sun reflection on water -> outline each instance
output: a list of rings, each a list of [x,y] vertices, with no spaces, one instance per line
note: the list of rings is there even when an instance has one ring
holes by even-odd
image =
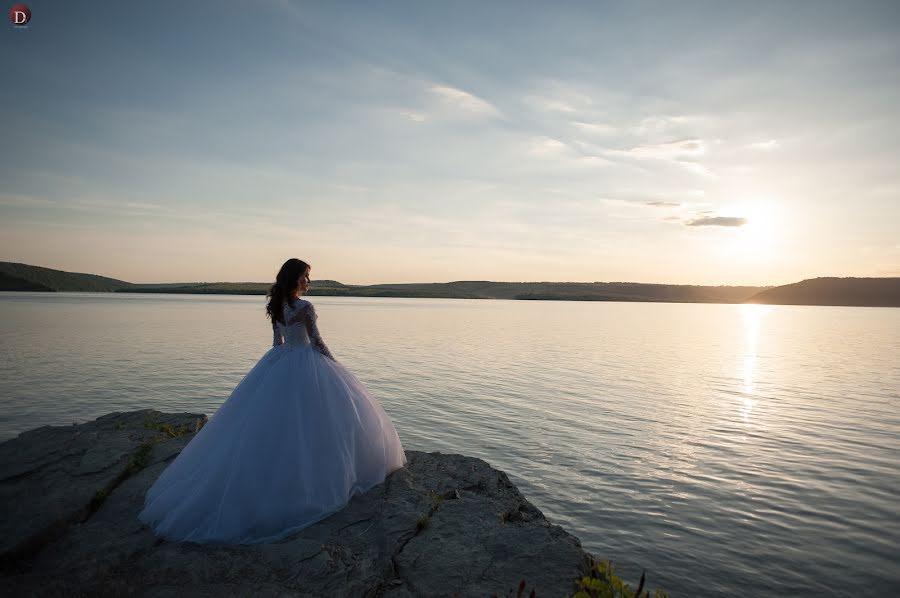
[[[757,366],[759,338],[763,320],[771,310],[771,306],[756,304],[743,304],[737,306],[744,321],[745,329],[744,355],[742,373],[742,388],[743,396],[740,411],[742,418],[747,422],[756,402],[754,396],[756,392],[755,375]]]

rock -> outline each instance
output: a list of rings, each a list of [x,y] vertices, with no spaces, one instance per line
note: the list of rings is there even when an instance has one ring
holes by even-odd
[[[117,484],[131,457],[143,443],[156,438],[166,430],[176,431],[180,428],[194,432],[207,418],[201,414],[165,414],[149,410],[129,413],[112,413],[87,424],[55,427],[46,426],[23,433],[16,438],[0,444],[0,503],[3,507],[3,516],[0,520],[0,559],[27,553],[63,531],[68,525],[82,521],[90,515],[92,501],[101,498]]]
[[[390,475],[383,484],[352,500],[343,510],[281,542],[261,545],[212,546],[161,541],[136,519],[147,489],[205,421],[203,415],[142,411],[111,414],[82,425],[38,428],[0,445],[0,499],[2,503],[2,574],[4,595],[217,596],[514,596],[521,580],[539,596],[562,596],[573,592],[573,581],[582,574],[589,557],[575,537],[547,521],[540,511],[524,499],[506,475],[481,460],[459,455],[407,451],[408,466]]]

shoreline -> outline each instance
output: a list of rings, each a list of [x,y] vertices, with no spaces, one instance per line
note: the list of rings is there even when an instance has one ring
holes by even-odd
[[[327,279],[313,281],[307,294],[313,296],[339,296],[401,298],[498,299],[529,300],[741,304],[858,306],[863,307],[900,307],[900,277],[831,277],[808,278],[794,283],[777,286],[678,284],[623,282],[562,282],[540,281],[497,282],[484,280],[461,280],[444,282],[353,285]],[[105,292],[185,294],[200,295],[265,295],[270,287],[270,283],[250,282],[179,282],[138,284],[91,274],[68,272],[13,262],[0,262],[0,289],[8,291],[53,292]]]
[[[845,302],[761,302],[748,300],[739,302],[727,301],[696,301],[610,297],[561,297],[551,296],[529,297],[501,297],[434,295],[358,293],[328,293],[311,290],[304,295],[314,297],[396,299],[444,299],[490,301],[533,301],[587,303],[642,303],[708,305],[748,305],[771,306],[828,307],[900,308],[900,303],[868,304]],[[24,291],[3,290],[0,294],[29,294],[42,295],[65,294],[103,295],[149,295],[206,297],[253,296],[266,296],[265,292],[189,291],[157,290],[123,290],[113,291]]]

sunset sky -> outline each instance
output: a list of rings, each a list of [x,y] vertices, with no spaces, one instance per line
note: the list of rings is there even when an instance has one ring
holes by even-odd
[[[6,17],[0,38],[4,69],[0,92],[0,259],[135,281],[271,281],[284,258],[299,257],[313,263],[313,276],[354,284],[464,280],[615,281],[710,284],[782,284],[817,276],[900,276],[900,2],[382,2],[224,2],[27,2],[34,15],[27,28],[15,29]]]

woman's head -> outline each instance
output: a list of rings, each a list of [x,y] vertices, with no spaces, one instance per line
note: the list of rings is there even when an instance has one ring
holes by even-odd
[[[277,321],[283,322],[283,303],[292,301],[296,297],[308,291],[310,266],[306,262],[292,257],[282,265],[276,277],[276,281],[271,287],[268,294],[270,299],[266,307],[267,314],[273,323]]]

